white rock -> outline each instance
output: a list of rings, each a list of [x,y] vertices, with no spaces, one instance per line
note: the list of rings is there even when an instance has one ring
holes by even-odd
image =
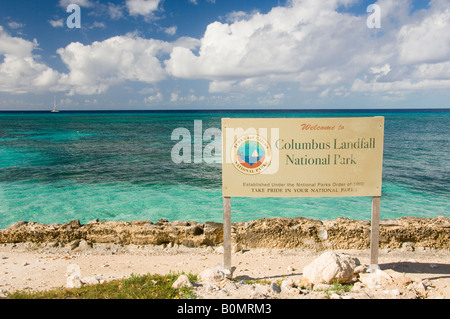
[[[427,295],[427,289],[423,282],[416,282],[412,284],[412,286],[416,292],[417,293],[423,297],[426,297]]]
[[[7,293],[0,289],[0,298],[7,298]]]
[[[186,287],[188,288],[193,286],[188,277],[189,276],[184,275],[180,275],[174,283],[173,282],[172,288],[177,289],[184,288],[182,287]]]
[[[351,290],[353,292],[358,292],[363,290],[364,289],[364,285],[360,282],[356,282],[353,286]]]
[[[385,293],[393,297],[396,297],[401,295],[401,293],[399,289],[394,289],[390,290],[386,290],[385,292],[387,292]]]
[[[241,244],[238,243],[234,245],[232,249],[233,254],[234,253],[237,253],[243,250],[243,248]]]
[[[92,248],[92,244],[83,239],[79,241],[78,247],[79,249],[86,250]]]
[[[106,281],[103,278],[95,276],[90,276],[92,277],[85,277],[81,279],[81,282],[86,285],[92,285],[104,283]]]
[[[319,227],[317,236],[318,234],[319,239],[324,240],[325,240],[329,237],[328,236],[326,229],[323,227]]]
[[[66,288],[78,288],[82,287],[82,282],[80,278],[81,276],[81,272],[80,267],[76,264],[69,264],[66,270],[66,277],[67,275],[66,284]]]
[[[82,287],[82,283],[80,277],[76,276],[68,276],[66,282],[66,288],[78,288]]]
[[[200,281],[211,283],[218,282],[231,277],[232,273],[227,269],[220,265],[215,267],[207,269],[201,272],[198,277],[199,277]]]
[[[286,289],[290,289],[294,287],[295,285],[295,283],[293,279],[291,278],[287,278],[289,279],[284,279],[281,284],[281,288]]]
[[[80,267],[76,264],[69,264],[66,269],[66,275],[69,276],[74,276],[81,277],[81,272]]]
[[[336,281],[340,283],[347,283],[351,281],[354,275],[354,270],[360,263],[358,259],[345,254],[338,254],[332,251],[324,253],[303,269],[303,277],[307,279],[313,284],[324,283],[329,284]]]
[[[299,295],[300,293],[300,289],[298,288],[290,288],[287,290],[287,294],[291,296]]]
[[[386,272],[379,269],[371,273],[368,273],[360,274],[360,280],[363,284],[369,288],[379,288],[383,286],[385,286],[392,283],[393,281],[392,277]]]

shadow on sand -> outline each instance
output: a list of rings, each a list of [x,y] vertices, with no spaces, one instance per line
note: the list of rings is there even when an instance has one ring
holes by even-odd
[[[408,274],[408,273],[415,274],[431,274],[442,275],[442,276],[430,278],[428,279],[450,278],[450,264],[434,263],[407,262],[393,262],[391,263],[379,264],[381,270],[391,269],[397,272],[402,272]]]

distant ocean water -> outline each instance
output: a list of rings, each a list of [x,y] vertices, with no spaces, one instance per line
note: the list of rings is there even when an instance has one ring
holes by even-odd
[[[0,229],[22,220],[43,223],[63,223],[75,219],[85,223],[93,219],[129,221],[161,219],[222,222],[221,163],[191,163],[175,164],[171,158],[172,147],[178,142],[171,140],[172,131],[180,127],[188,129],[194,137],[194,120],[201,120],[203,131],[209,128],[221,128],[221,117],[322,117],[385,116],[385,131],[381,219],[392,219],[407,216],[431,217],[444,216],[450,217],[450,147],[449,143],[450,123],[450,112],[446,110],[420,111],[299,112],[142,112],[95,112],[29,113],[7,112],[0,113]],[[303,217],[327,220],[343,217],[370,220],[371,199],[366,197],[344,198],[232,198],[232,221],[246,221],[268,217]]]

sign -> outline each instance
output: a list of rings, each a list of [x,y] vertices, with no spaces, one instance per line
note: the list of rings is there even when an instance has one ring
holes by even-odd
[[[384,125],[384,117],[358,117],[356,118],[296,118],[222,119],[222,148],[223,218],[224,258],[224,267],[232,271],[231,262],[231,197],[323,197],[372,196],[370,267],[371,272],[378,270],[379,225],[382,176]]]
[[[353,118],[230,118],[222,118],[223,155],[222,167],[223,197],[332,197],[355,196],[381,196],[384,128],[384,117],[357,117]]]

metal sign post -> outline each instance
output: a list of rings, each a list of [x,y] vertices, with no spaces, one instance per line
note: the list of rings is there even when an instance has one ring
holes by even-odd
[[[231,198],[229,197],[223,197],[223,229],[224,251],[224,268],[230,270],[231,272]]]
[[[379,269],[378,262],[379,238],[379,234],[380,212],[380,207],[381,197],[377,196],[372,198],[372,202],[371,223],[371,234],[370,257],[370,269],[369,267],[370,272],[374,272]]]

